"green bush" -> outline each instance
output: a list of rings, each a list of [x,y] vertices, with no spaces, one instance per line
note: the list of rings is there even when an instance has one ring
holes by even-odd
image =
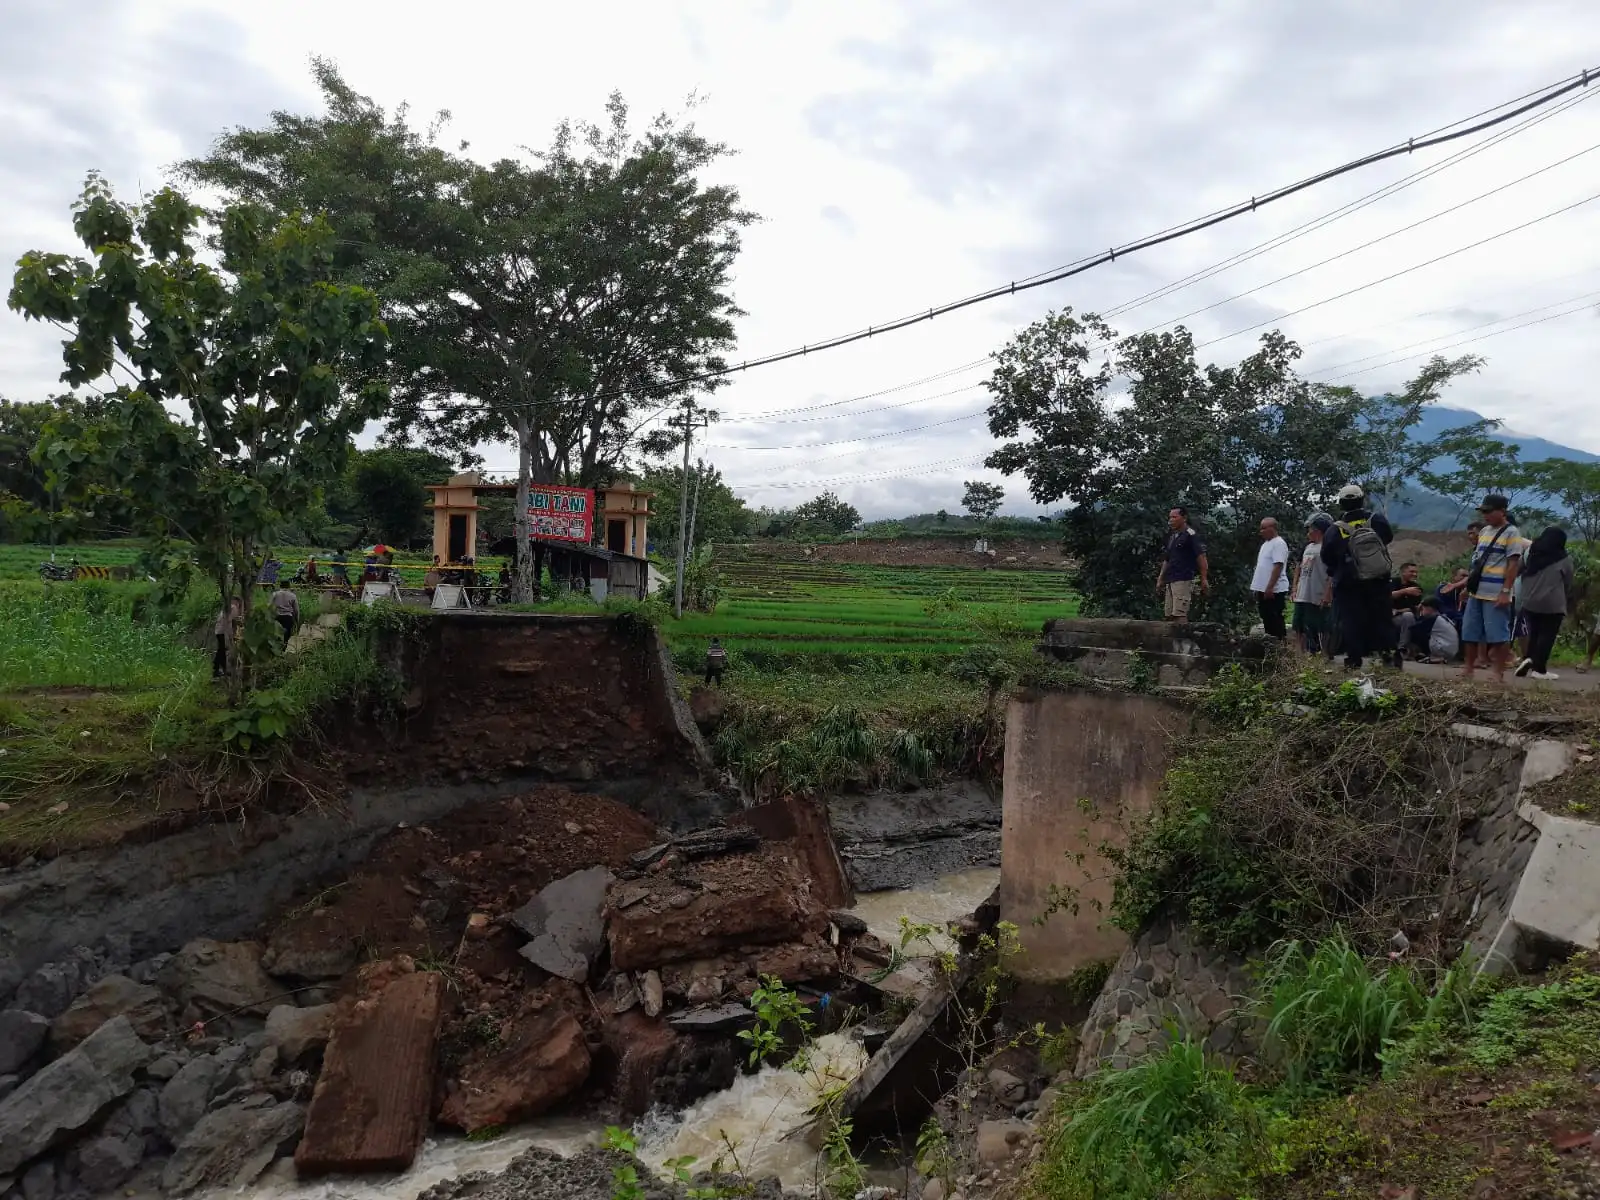
[[[1040,1177],[1043,1193],[1051,1200],[1149,1200],[1161,1196],[1198,1164],[1224,1160],[1248,1160],[1264,1152],[1263,1109],[1229,1069],[1209,1059],[1199,1041],[1176,1037],[1162,1052],[1122,1070],[1106,1068],[1093,1077],[1080,1095],[1068,1099],[1053,1125]]]

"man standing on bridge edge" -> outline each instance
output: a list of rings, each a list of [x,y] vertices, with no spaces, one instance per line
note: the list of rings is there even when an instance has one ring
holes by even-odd
[[[1391,587],[1392,563],[1387,550],[1395,535],[1387,518],[1366,508],[1364,491],[1357,485],[1349,484],[1338,493],[1339,520],[1324,534],[1321,555],[1331,577],[1335,612],[1347,669],[1359,670],[1366,656],[1392,657],[1395,644]]]
[[[1187,622],[1196,580],[1202,595],[1208,593],[1208,561],[1204,542],[1189,524],[1187,510],[1180,506],[1169,511],[1169,534],[1166,541],[1162,565],[1158,573],[1156,591],[1164,600],[1164,615],[1169,621]]]

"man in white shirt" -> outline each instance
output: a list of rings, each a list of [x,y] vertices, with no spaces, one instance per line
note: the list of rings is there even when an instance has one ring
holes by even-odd
[[[1269,636],[1280,640],[1286,637],[1285,611],[1289,589],[1288,567],[1289,553],[1286,541],[1280,536],[1275,518],[1262,518],[1260,525],[1261,545],[1251,583],[1251,590],[1255,597],[1265,633]]]

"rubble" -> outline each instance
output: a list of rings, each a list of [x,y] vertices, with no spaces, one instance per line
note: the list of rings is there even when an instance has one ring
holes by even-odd
[[[303,1059],[309,1052],[323,1048],[328,1042],[337,1010],[337,1005],[325,1004],[305,1008],[283,1005],[276,1006],[268,1013],[265,1032],[285,1063],[296,1063]]]
[[[7,1009],[0,1012],[0,1075],[8,1075],[19,1071],[27,1065],[43,1046],[50,1030],[50,1021],[42,1015],[20,1009]]]
[[[579,983],[587,979],[594,962],[606,943],[602,912],[608,888],[616,879],[608,868],[596,866],[570,874],[543,888],[533,899],[510,915],[509,921],[532,939],[520,952],[524,958],[552,974]]]
[[[525,1015],[502,1034],[506,1049],[467,1068],[439,1111],[439,1120],[469,1133],[488,1127],[507,1125],[550,1110],[582,1085],[590,1072],[591,1058],[580,1023],[570,1015],[553,1008]]]
[[[158,1041],[170,1031],[170,1018],[161,994],[155,987],[138,983],[121,974],[112,974],[97,981],[64,1012],[51,1023],[50,1040],[56,1051],[67,1049],[78,1044],[113,1017],[126,1016],[135,1031],[145,1040]]]
[[[165,964],[157,978],[161,988],[175,997],[184,1009],[185,1022],[240,1013],[264,1016],[281,997],[283,988],[269,977],[261,965],[262,947],[254,942],[220,942],[208,939],[197,939],[187,944]]]
[[[267,1097],[265,1105],[252,1098],[208,1113],[177,1147],[160,1178],[163,1191],[179,1196],[208,1185],[238,1190],[250,1184],[296,1140],[305,1124],[305,1109],[292,1102],[274,1103]]]
[[[402,1170],[411,1164],[427,1130],[432,1097],[435,1039],[438,1031],[443,977],[434,972],[404,972],[405,962],[371,974],[367,981],[374,992],[353,1003],[334,1028],[307,1115],[305,1135],[295,1152],[296,1169],[303,1175],[376,1170]]]
[[[134,1089],[133,1073],[154,1056],[125,1017],[116,1017],[105,1023],[78,1046],[42,1069],[0,1102],[0,1175],[8,1175],[50,1147],[61,1137],[90,1124],[114,1102]]]

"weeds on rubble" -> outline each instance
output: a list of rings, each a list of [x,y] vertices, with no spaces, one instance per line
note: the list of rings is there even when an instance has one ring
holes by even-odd
[[[1313,936],[1336,926],[1349,927],[1357,944],[1372,944],[1393,931],[1400,905],[1410,898],[1438,893],[1450,878],[1462,813],[1474,802],[1477,780],[1447,769],[1451,725],[1461,718],[1460,701],[1446,689],[1393,676],[1381,696],[1350,682],[1332,686],[1314,672],[1281,671],[1260,679],[1231,664],[1215,677],[1199,705],[1209,726],[1169,769],[1153,812],[1135,825],[1126,847],[1101,847],[1115,877],[1109,920],[1134,934],[1163,911],[1187,923],[1201,941],[1238,953],[1254,953],[1282,938]],[[1060,896],[1056,907],[1072,907],[1076,897]],[[1431,932],[1436,945],[1444,936],[1438,926]]]
[[[778,977],[768,975],[761,978],[748,1003],[757,1018],[756,1027],[738,1032],[737,1036],[750,1047],[748,1063],[752,1069],[782,1052],[785,1046],[785,1027],[797,1027],[808,1038],[812,1023],[810,1013],[795,992],[786,987]],[[797,1068],[803,1068],[805,1058],[802,1054],[796,1061]]]
[[[920,1129],[916,1140],[914,1162],[916,1169],[924,1178],[939,1179],[946,1195],[954,1194],[957,1162],[947,1134],[936,1118],[930,1116]]]
[[[852,1200],[863,1190],[866,1180],[864,1166],[851,1147],[852,1122],[847,1119],[835,1118],[829,1124],[823,1145],[823,1152],[826,1168],[821,1182],[826,1192],[839,1200]]]

